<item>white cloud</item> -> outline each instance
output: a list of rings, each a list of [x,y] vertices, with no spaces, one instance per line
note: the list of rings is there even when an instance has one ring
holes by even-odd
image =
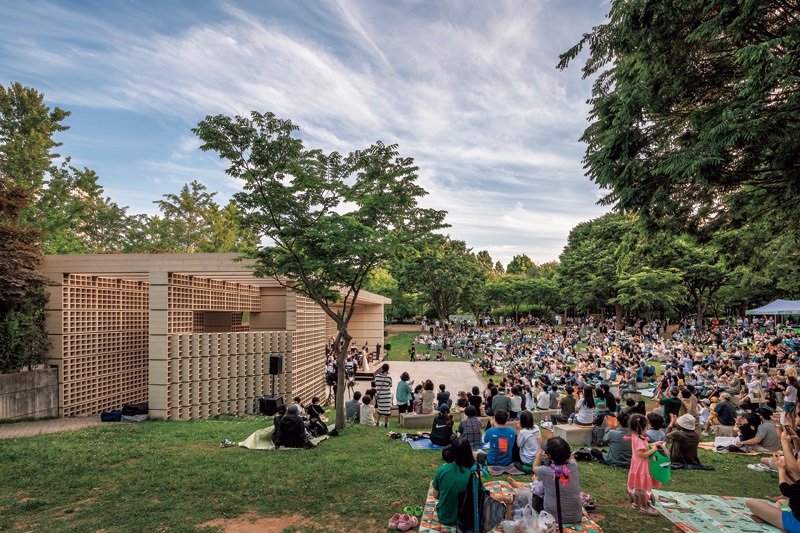
[[[0,64],[22,74],[41,73],[48,98],[61,104],[125,110],[186,121],[186,133],[165,140],[170,147],[165,161],[142,157],[142,170],[159,186],[199,179],[227,196],[241,185],[223,174],[224,163],[197,150],[199,143],[187,130],[206,114],[247,114],[250,110],[271,111],[300,125],[307,145],[344,152],[365,147],[376,140],[400,144],[401,154],[414,157],[421,168],[421,181],[431,194],[424,203],[449,210],[450,232],[477,249],[492,249],[505,264],[516,253],[526,253],[539,262],[556,258],[571,226],[605,211],[593,204],[602,194],[584,178],[580,162],[584,148],[576,142],[586,124],[588,88],[576,67],[566,73],[555,71],[556,57],[599,21],[604,4],[586,0],[564,4],[542,1],[399,3],[334,0],[328,2],[251,4],[218,4],[205,15],[179,16],[195,7],[177,2],[172,13],[177,29],[171,31],[151,14],[128,8],[129,21],[121,14],[113,18],[59,4],[26,4],[26,8],[8,9],[6,38],[0,37]]]

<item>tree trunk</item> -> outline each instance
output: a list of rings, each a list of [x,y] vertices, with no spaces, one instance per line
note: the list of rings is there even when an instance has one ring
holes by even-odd
[[[623,324],[624,310],[622,305],[618,303],[614,303],[615,315],[615,327],[617,331],[621,331],[623,328]]]
[[[350,345],[351,337],[346,327],[340,327],[335,342],[335,346],[337,358],[337,388],[335,401],[336,415],[335,428],[342,431],[346,422],[344,400],[346,388],[345,363],[345,357]]]
[[[696,320],[697,324],[696,329],[699,334],[704,331],[704,314],[707,307],[709,303],[703,303],[703,298],[698,298],[696,312]]]

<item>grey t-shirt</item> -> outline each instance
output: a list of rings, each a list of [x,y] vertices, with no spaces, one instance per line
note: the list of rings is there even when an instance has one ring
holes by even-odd
[[[570,479],[566,486],[562,485],[559,488],[563,522],[567,524],[578,524],[582,519],[583,511],[580,494],[580,483],[579,468],[577,463],[573,461],[569,461],[566,465],[570,473]],[[535,473],[544,485],[544,510],[554,516],[557,516],[557,504],[555,490],[554,472],[552,468],[548,466],[538,466]]]
[[[619,428],[621,429],[612,430],[606,435],[606,439],[609,443],[609,451],[603,454],[605,462],[613,466],[630,467],[632,455],[631,441],[624,438],[630,436],[630,431],[626,428]]]
[[[493,413],[497,413],[500,409],[510,414],[510,401],[508,396],[504,394],[498,394],[493,398],[492,403],[492,409]]]
[[[758,426],[756,436],[762,438],[758,445],[771,451],[777,451],[781,449],[781,443],[777,433],[776,428],[773,422],[768,420],[763,422]]]

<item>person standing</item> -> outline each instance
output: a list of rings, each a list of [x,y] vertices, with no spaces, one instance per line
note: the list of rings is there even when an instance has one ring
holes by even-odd
[[[412,411],[413,391],[411,387],[414,382],[413,380],[409,381],[410,379],[408,372],[402,372],[396,391],[396,399],[398,406],[398,410],[400,414]]]
[[[389,418],[391,414],[391,408],[392,398],[391,394],[392,378],[388,375],[389,369],[389,365],[384,363],[375,378],[377,401],[376,409],[377,413],[377,425],[380,426],[381,418],[385,418],[385,427],[388,428]]]

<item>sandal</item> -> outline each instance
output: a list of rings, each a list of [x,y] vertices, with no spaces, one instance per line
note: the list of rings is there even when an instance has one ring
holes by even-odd
[[[421,517],[423,513],[423,508],[420,506],[416,506],[414,509],[414,516],[417,517]]]
[[[396,530],[402,516],[400,513],[395,513],[389,521],[388,524],[388,529],[392,530]]]
[[[400,531],[407,531],[418,526],[419,522],[415,516],[403,515],[400,522],[398,523],[397,530]]]
[[[414,507],[412,506],[406,506],[403,511],[405,515],[412,516],[414,515]]]
[[[644,507],[639,509],[639,512],[651,516],[659,516],[660,512],[652,506],[647,506],[649,507]]]

